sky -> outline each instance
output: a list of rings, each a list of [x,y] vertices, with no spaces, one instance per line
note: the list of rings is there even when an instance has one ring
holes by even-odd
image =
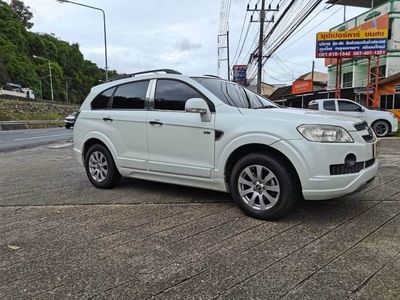
[[[148,69],[171,68],[188,75],[218,74],[217,59],[217,40],[220,12],[220,0],[113,0],[75,0],[85,4],[99,7],[105,10],[107,25],[108,61],[109,69],[114,69],[121,73],[130,73]],[[32,30],[36,32],[53,33],[58,37],[71,43],[77,42],[85,57],[104,68],[104,50],[102,13],[98,11],[54,0],[24,0],[34,15]],[[319,31],[326,31],[343,21],[343,7],[337,6],[324,11],[325,3],[307,20],[308,24],[284,44],[273,59],[269,60],[265,66],[263,81],[274,83],[289,83],[303,73],[311,71],[312,60],[316,61],[316,70],[326,71],[322,59],[315,59],[315,34]],[[229,22],[231,58],[233,59],[236,51],[248,0],[232,0]],[[247,63],[249,52],[258,30],[258,23],[252,23],[249,30],[248,42],[237,62],[238,64]],[[351,18],[366,10],[358,8],[347,8],[347,17]],[[226,71],[220,70],[220,76],[226,76]],[[300,4],[306,0],[298,0]],[[253,5],[257,0],[251,0]],[[272,4],[277,0],[271,0]]]

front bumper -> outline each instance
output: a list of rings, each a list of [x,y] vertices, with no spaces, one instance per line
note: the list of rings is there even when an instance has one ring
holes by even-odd
[[[362,137],[366,133],[353,133],[354,143],[339,144],[317,143],[307,141],[304,139],[280,141],[272,145],[278,150],[286,155],[296,170],[300,180],[304,199],[309,200],[325,200],[340,197],[352,193],[370,181],[377,175],[378,171],[377,149],[378,141],[371,143],[366,143]],[[345,157],[350,154],[354,154],[356,158],[357,163],[364,163],[361,168],[350,172],[341,172],[336,169],[331,170],[331,166],[340,165],[345,164]]]
[[[360,189],[364,188],[374,179],[378,172],[378,161],[376,160],[374,164],[368,168],[361,171],[359,173],[342,175],[332,176],[322,176],[311,178],[309,179],[324,188],[321,189],[309,190],[303,190],[304,199],[309,200],[324,200],[336,198],[359,191]]]

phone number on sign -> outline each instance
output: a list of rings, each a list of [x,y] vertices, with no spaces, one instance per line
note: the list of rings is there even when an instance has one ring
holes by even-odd
[[[318,58],[335,57],[346,57],[365,56],[383,55],[387,54],[385,50],[370,50],[368,51],[357,51],[337,52],[317,52],[317,56]]]

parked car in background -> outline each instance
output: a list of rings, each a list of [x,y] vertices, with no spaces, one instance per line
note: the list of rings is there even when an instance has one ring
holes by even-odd
[[[334,112],[358,118],[367,122],[369,126],[371,126],[375,133],[379,137],[383,137],[390,133],[397,132],[398,128],[398,120],[394,114],[390,112],[374,109],[369,109],[356,102],[346,99],[319,99],[311,101],[308,105],[308,109],[317,110],[325,112]]]
[[[73,112],[72,114],[68,115],[65,119],[65,128],[69,129],[70,128],[74,126],[76,120],[77,114],[77,112]]]
[[[96,188],[111,188],[117,185],[122,176],[229,192],[244,212],[254,217],[265,219],[275,219],[286,215],[294,206],[297,199],[320,200],[335,198],[351,193],[369,184],[378,173],[377,140],[369,126],[358,119],[341,115],[327,115],[307,110],[282,108],[239,84],[209,76],[188,77],[174,70],[157,70],[131,74],[110,80],[93,88],[81,106],[74,128],[74,151],[79,161],[85,168],[89,179]]]

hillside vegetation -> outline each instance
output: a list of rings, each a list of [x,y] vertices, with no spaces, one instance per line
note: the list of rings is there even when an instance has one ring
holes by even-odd
[[[76,103],[80,103],[88,93],[91,87],[98,84],[104,79],[105,71],[90,61],[84,59],[77,43],[71,43],[61,40],[52,34],[45,34],[32,32],[28,30],[33,25],[30,21],[32,14],[29,10],[29,7],[25,7],[22,1],[12,0],[10,5],[5,2],[0,0],[0,86],[10,82],[20,84],[24,86],[32,88],[37,96],[40,95],[40,78],[42,78],[43,88],[43,99],[50,99],[50,85],[48,76],[49,72],[47,61],[33,58],[34,55],[49,59],[51,63],[53,78],[54,94],[56,99],[60,101],[65,101],[66,97],[65,90],[65,85],[67,81],[69,85],[69,99]],[[115,70],[108,74],[112,76],[116,75]]]
[[[74,111],[78,110],[78,105],[69,105],[55,104],[43,102],[24,101],[14,100],[8,100],[0,99],[0,121],[41,120],[61,120]]]

